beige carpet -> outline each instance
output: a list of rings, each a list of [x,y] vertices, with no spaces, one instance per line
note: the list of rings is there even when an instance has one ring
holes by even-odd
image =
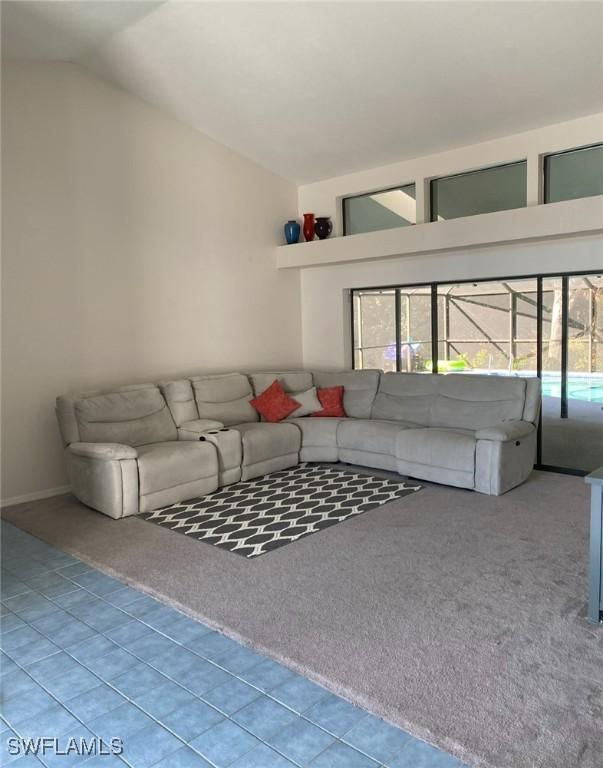
[[[87,509],[67,495],[3,510],[4,517],[45,540],[180,607],[322,683],[328,687],[477,766],[501,768],[601,768],[603,760],[603,629],[585,622],[588,501],[583,479],[537,472],[527,484],[499,498],[431,485],[417,494],[386,505],[251,561],[135,518],[115,521]]]

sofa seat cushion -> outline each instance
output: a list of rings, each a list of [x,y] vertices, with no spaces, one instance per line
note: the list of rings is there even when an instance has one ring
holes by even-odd
[[[314,417],[310,418],[291,418],[289,421],[297,426],[301,432],[301,447],[311,446],[330,447],[337,447],[337,432],[339,425],[348,420],[345,418],[321,417]]]
[[[399,433],[408,429],[408,426],[401,422],[358,419],[346,419],[342,420],[337,432],[337,441],[340,448],[350,450],[357,450],[365,452],[388,454],[395,457],[396,441]]]
[[[143,496],[163,490],[213,476],[217,477],[218,469],[217,455],[214,446],[206,442],[192,441],[167,441],[138,447],[139,493]]]
[[[473,472],[475,465],[475,450],[476,442],[474,433],[469,430],[437,428],[410,428],[399,431],[396,439],[395,452],[396,458],[408,462],[438,467],[461,472]]]
[[[275,458],[292,454],[299,453],[301,442],[301,434],[297,426],[292,423],[279,423],[258,422],[237,424],[233,428],[241,434],[243,453],[243,467],[267,461]]]

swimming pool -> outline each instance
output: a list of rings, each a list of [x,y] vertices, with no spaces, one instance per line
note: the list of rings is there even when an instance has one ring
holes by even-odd
[[[593,403],[603,403],[603,373],[592,374],[568,373],[568,398]],[[543,372],[542,377],[541,389],[543,397],[561,398],[561,373]],[[525,371],[521,374],[517,373],[509,374],[507,370],[470,369],[457,372],[462,373],[471,373],[485,375],[498,375],[502,376],[515,375],[536,376],[536,371]],[[458,371],[449,371],[453,373]]]
[[[568,398],[597,403],[603,403],[603,378],[599,376],[585,376],[568,374],[567,390]],[[561,398],[561,376],[550,376],[544,375],[542,379],[542,395],[557,398]]]

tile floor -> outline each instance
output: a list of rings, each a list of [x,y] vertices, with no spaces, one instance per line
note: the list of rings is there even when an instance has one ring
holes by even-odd
[[[62,766],[156,768],[354,768],[463,768],[455,759],[326,691],[317,685],[152,598],[3,522],[2,527],[2,606],[0,671],[2,676],[1,767]],[[9,754],[9,737],[21,738],[54,737],[63,753],[68,751],[69,739],[123,740],[123,753],[116,755],[59,755],[53,750],[18,756]]]

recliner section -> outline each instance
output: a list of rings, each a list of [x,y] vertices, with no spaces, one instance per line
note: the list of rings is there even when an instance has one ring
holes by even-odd
[[[218,459],[214,447],[207,443],[198,441],[168,441],[143,445],[138,448],[138,463],[140,512],[145,512],[183,500],[205,495],[218,489]]]
[[[394,471],[412,477],[498,495],[523,482],[533,469],[536,445],[536,428],[540,407],[540,385],[537,379],[459,374],[443,376],[366,371],[300,371],[212,374],[156,384],[147,384],[57,398],[57,413],[73,491],[84,503],[116,519],[210,493],[219,487],[295,466],[300,461],[341,461]],[[308,417],[287,419],[277,424],[261,421],[250,400],[270,385],[276,378],[292,396],[313,387],[344,386],[345,418]]]
[[[402,420],[408,427],[408,421],[416,422],[414,428],[400,432],[396,444],[397,472],[413,477],[499,495],[526,480],[533,468],[536,452],[536,429],[540,408],[540,381],[534,378],[457,374],[445,376],[387,373],[382,375],[372,414]]]
[[[400,473],[466,488],[473,488],[474,476],[476,441],[474,433],[468,430],[445,428],[415,428],[401,431],[397,436],[395,448],[396,468]]]
[[[86,504],[114,518],[129,516],[212,492],[218,488],[218,461],[215,448],[207,443],[179,441],[177,427],[165,398],[157,385],[147,384],[120,388],[107,392],[95,392],[57,399],[57,414],[64,442],[68,471],[73,493]]]

